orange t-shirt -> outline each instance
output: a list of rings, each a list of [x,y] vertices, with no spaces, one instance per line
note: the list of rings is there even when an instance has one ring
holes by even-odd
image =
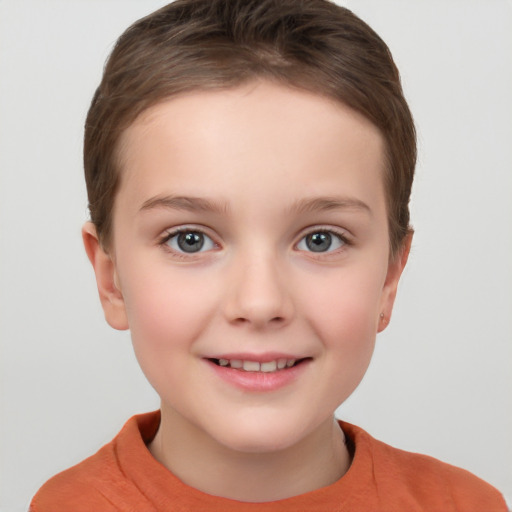
[[[427,512],[506,512],[507,508],[504,499],[498,491],[472,474],[429,457],[399,450],[374,439],[361,429],[341,421],[341,427],[354,447],[353,461],[347,473],[332,485],[291,498],[265,503],[246,503],[205,494],[185,484],[151,456],[146,444],[155,436],[160,420],[159,411],[132,417],[112,442],[106,445],[90,458],[50,479],[38,492],[32,500],[30,512],[166,512],[172,511],[231,512],[337,511],[364,512]]]

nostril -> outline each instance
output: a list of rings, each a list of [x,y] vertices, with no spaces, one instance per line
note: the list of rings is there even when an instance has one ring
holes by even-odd
[[[253,317],[247,316],[249,317],[241,317],[235,318],[234,323],[239,325],[248,324],[252,324],[260,326],[267,325],[272,325],[277,326],[286,323],[286,318],[282,316],[278,316],[272,317],[268,320],[263,319],[259,319],[253,316]]]

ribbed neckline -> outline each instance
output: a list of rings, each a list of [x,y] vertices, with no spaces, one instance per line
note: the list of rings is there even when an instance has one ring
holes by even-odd
[[[180,480],[154,458],[146,446],[155,437],[160,421],[160,410],[132,417],[125,425],[117,437],[115,450],[121,471],[156,507],[169,505],[170,499],[177,510],[199,508],[203,511],[211,511],[228,512],[232,510],[239,512],[298,510],[306,508],[310,511],[319,512],[325,510],[342,510],[348,508],[352,502],[356,505],[366,494],[371,486],[372,458],[368,446],[368,434],[351,424],[339,421],[341,427],[350,443],[355,447],[351,466],[344,476],[331,485],[294,497],[266,503],[248,503],[210,495],[189,486]]]

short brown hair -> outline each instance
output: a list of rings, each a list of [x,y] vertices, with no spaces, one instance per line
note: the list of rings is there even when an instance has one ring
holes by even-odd
[[[327,0],[177,0],[131,25],[119,38],[105,66],[102,80],[93,98],[85,124],[84,163],[91,219],[105,248],[110,246],[113,206],[120,179],[118,147],[121,134],[146,109],[174,95],[187,91],[234,87],[259,77],[333,98],[359,112],[380,129],[386,144],[385,180],[391,253],[395,255],[409,231],[409,203],[416,159],[416,138],[413,120],[402,91],[399,74],[388,47],[372,29],[350,11]]]

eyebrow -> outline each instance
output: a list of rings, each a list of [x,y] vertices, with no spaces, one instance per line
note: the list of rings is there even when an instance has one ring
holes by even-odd
[[[205,198],[182,196],[155,196],[145,201],[139,211],[146,211],[160,208],[169,209],[182,210],[192,212],[208,212],[220,214],[225,213],[229,210],[227,203],[223,202],[218,202]],[[302,199],[294,203],[289,210],[289,212],[298,214],[322,211],[339,210],[347,210],[362,211],[371,214],[371,210],[369,206],[361,200],[354,198],[330,197],[316,197],[318,198]]]
[[[298,201],[293,204],[290,210],[291,212],[300,213],[310,213],[318,211],[343,210],[348,210],[361,211],[370,214],[372,213],[370,208],[367,204],[360,200],[355,198],[337,197],[316,197],[318,198],[303,199]]]
[[[220,203],[204,198],[181,196],[155,196],[145,201],[139,211],[145,211],[162,208],[188,211],[193,212],[202,212],[225,213],[228,209],[227,203]]]

